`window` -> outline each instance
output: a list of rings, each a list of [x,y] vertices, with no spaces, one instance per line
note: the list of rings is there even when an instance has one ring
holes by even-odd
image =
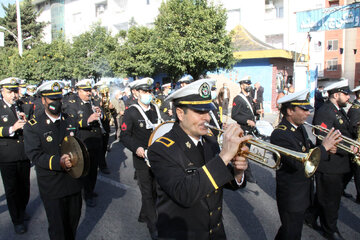
[[[338,50],[338,40],[328,40],[328,48],[327,46],[328,51],[334,51]]]
[[[314,51],[316,52],[320,52],[322,49],[322,42],[320,41],[315,41],[314,44]]]
[[[107,5],[106,3],[103,3],[96,5],[96,17],[100,16],[100,15],[104,14],[104,13],[107,9]]]
[[[329,6],[332,7],[339,6],[339,0],[329,0]]]
[[[283,7],[282,6],[280,7],[276,7],[276,18],[283,18]]]
[[[335,59],[327,60],[327,64],[326,69],[328,71],[337,71],[338,60],[337,58],[333,58]]]

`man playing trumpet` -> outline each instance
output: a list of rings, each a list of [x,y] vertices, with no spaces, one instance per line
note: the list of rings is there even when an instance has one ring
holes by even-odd
[[[151,163],[151,167],[158,184],[157,191],[158,235],[160,239],[225,239],[226,237],[222,220],[222,210],[223,188],[237,189],[245,185],[244,171],[247,167],[246,155],[249,149],[242,143],[250,139],[250,136],[242,137],[243,131],[238,124],[229,125],[224,134],[221,152],[215,137],[209,134],[208,129],[204,124],[210,122],[209,111],[214,108],[211,98],[211,87],[215,82],[211,80],[203,79],[194,82],[178,90],[166,99],[174,102],[176,117],[176,121],[171,131],[159,138],[151,145],[148,151],[148,157]],[[238,156],[239,145],[243,145],[241,150],[246,153]]]
[[[286,155],[281,154],[281,166],[276,172],[276,197],[281,224],[275,239],[279,240],[296,239],[300,240],[305,212],[307,208],[311,205],[311,201],[313,197],[313,179],[305,177],[305,171],[312,171],[311,166],[304,166],[301,162]],[[282,147],[299,152],[308,153],[310,149],[315,147],[313,143],[309,140],[307,133],[303,125],[310,114],[310,110],[313,109],[307,98],[309,91],[304,89],[303,91],[298,92],[287,95],[278,100],[278,104],[282,104],[280,110],[283,116],[283,119],[271,135],[271,142]],[[335,153],[336,149],[335,144],[341,141],[340,132],[332,129],[326,137],[320,146],[321,152],[321,160],[326,160],[329,152]]]

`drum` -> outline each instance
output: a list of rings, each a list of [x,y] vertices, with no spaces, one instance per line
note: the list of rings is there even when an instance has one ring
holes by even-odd
[[[157,139],[161,137],[167,133],[171,130],[174,124],[174,121],[167,121],[163,123],[162,123],[158,126],[155,129],[150,136],[148,143],[148,147],[149,146],[154,143]]]
[[[258,120],[260,121],[256,121],[256,129],[260,135],[262,135],[264,137],[270,137],[274,129],[270,122],[263,120]]]

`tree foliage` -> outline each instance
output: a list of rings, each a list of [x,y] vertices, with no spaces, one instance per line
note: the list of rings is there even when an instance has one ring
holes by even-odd
[[[153,51],[151,42],[153,34],[153,30],[145,27],[140,27],[132,26],[126,35],[123,34],[119,36],[120,40],[123,44],[119,44],[116,50],[113,55],[113,60],[112,65],[117,75],[125,75],[134,77],[145,76],[153,76],[155,69],[153,62]]]
[[[28,49],[35,46],[36,44],[41,42],[42,32],[47,23],[40,22],[35,22],[38,15],[35,10],[33,5],[30,0],[25,0],[20,3],[21,20],[22,36],[24,49]],[[17,36],[17,23],[16,4],[8,4],[8,6],[2,5],[6,15],[2,18],[0,18],[0,26],[4,27]],[[16,39],[12,35],[5,31],[5,42],[6,46],[14,47],[18,45]]]
[[[231,39],[226,33],[225,27],[227,18],[225,9],[220,6],[216,6],[205,0],[171,0],[163,2],[159,10],[159,14],[155,22],[154,48],[156,48],[154,59],[157,66],[173,78],[177,78],[185,73],[192,75],[196,80],[208,71],[213,71],[219,68],[230,68],[233,62],[232,51],[230,45]]]
[[[110,65],[111,59],[110,60],[111,52],[115,51],[117,43],[116,38],[111,36],[111,34],[107,31],[105,27],[100,26],[100,23],[97,23],[92,26],[90,30],[74,38],[73,49],[72,53],[74,59],[73,74],[74,78],[80,79],[81,78],[91,78],[98,79],[101,77],[113,77],[114,75],[113,70]]]

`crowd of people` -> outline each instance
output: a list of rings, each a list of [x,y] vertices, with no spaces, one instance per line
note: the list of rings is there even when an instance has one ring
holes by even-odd
[[[247,143],[256,129],[256,121],[264,116],[263,97],[264,89],[257,81],[252,88],[251,79],[248,75],[237,81],[241,90],[233,97],[226,81],[218,91],[215,80],[207,79],[194,80],[189,75],[178,80],[179,88],[175,90],[171,83],[160,84],[148,77],[133,81],[122,88],[95,88],[92,79],[79,80],[73,88],[62,81],[55,80],[43,82],[40,86],[27,85],[20,79],[12,77],[0,81],[1,90],[0,111],[0,167],[10,216],[16,233],[23,234],[27,231],[25,221],[29,219],[26,209],[30,194],[30,167],[34,163],[41,199],[45,209],[48,222],[48,232],[50,239],[75,239],[84,198],[87,207],[97,207],[96,183],[98,171],[108,175],[111,171],[106,162],[111,125],[114,124],[116,139],[131,151],[136,180],[141,194],[141,205],[137,221],[146,223],[151,239],[226,239],[222,216],[223,188],[234,190],[246,187],[247,182],[257,183],[247,159],[251,145]],[[351,146],[352,154],[337,147],[344,136],[357,140],[360,103],[360,87],[353,90],[357,98],[347,114],[344,109],[349,99],[350,90],[345,80],[334,83],[323,90],[328,93],[328,100],[316,107],[313,124],[329,129],[316,143],[310,141],[304,126],[312,108],[308,98],[308,90],[290,93],[277,100],[282,118],[270,138],[271,143],[302,153],[318,153],[317,158],[320,163],[314,176],[305,176],[304,172],[310,167],[295,158],[282,153],[281,164],[276,173],[276,198],[281,224],[275,239],[301,239],[302,226],[304,222],[316,230],[322,230],[326,239],[343,239],[337,227],[337,220],[341,197],[345,192],[346,184],[354,177],[358,195],[356,201],[360,203],[358,152],[357,146]],[[66,136],[75,136],[85,145],[89,160],[89,165],[80,178],[73,178],[69,173],[74,166],[72,154],[61,152],[61,146]],[[158,126],[167,121],[171,121],[171,129],[148,146],[149,140]],[[232,118],[236,123],[227,124],[223,117]]]

